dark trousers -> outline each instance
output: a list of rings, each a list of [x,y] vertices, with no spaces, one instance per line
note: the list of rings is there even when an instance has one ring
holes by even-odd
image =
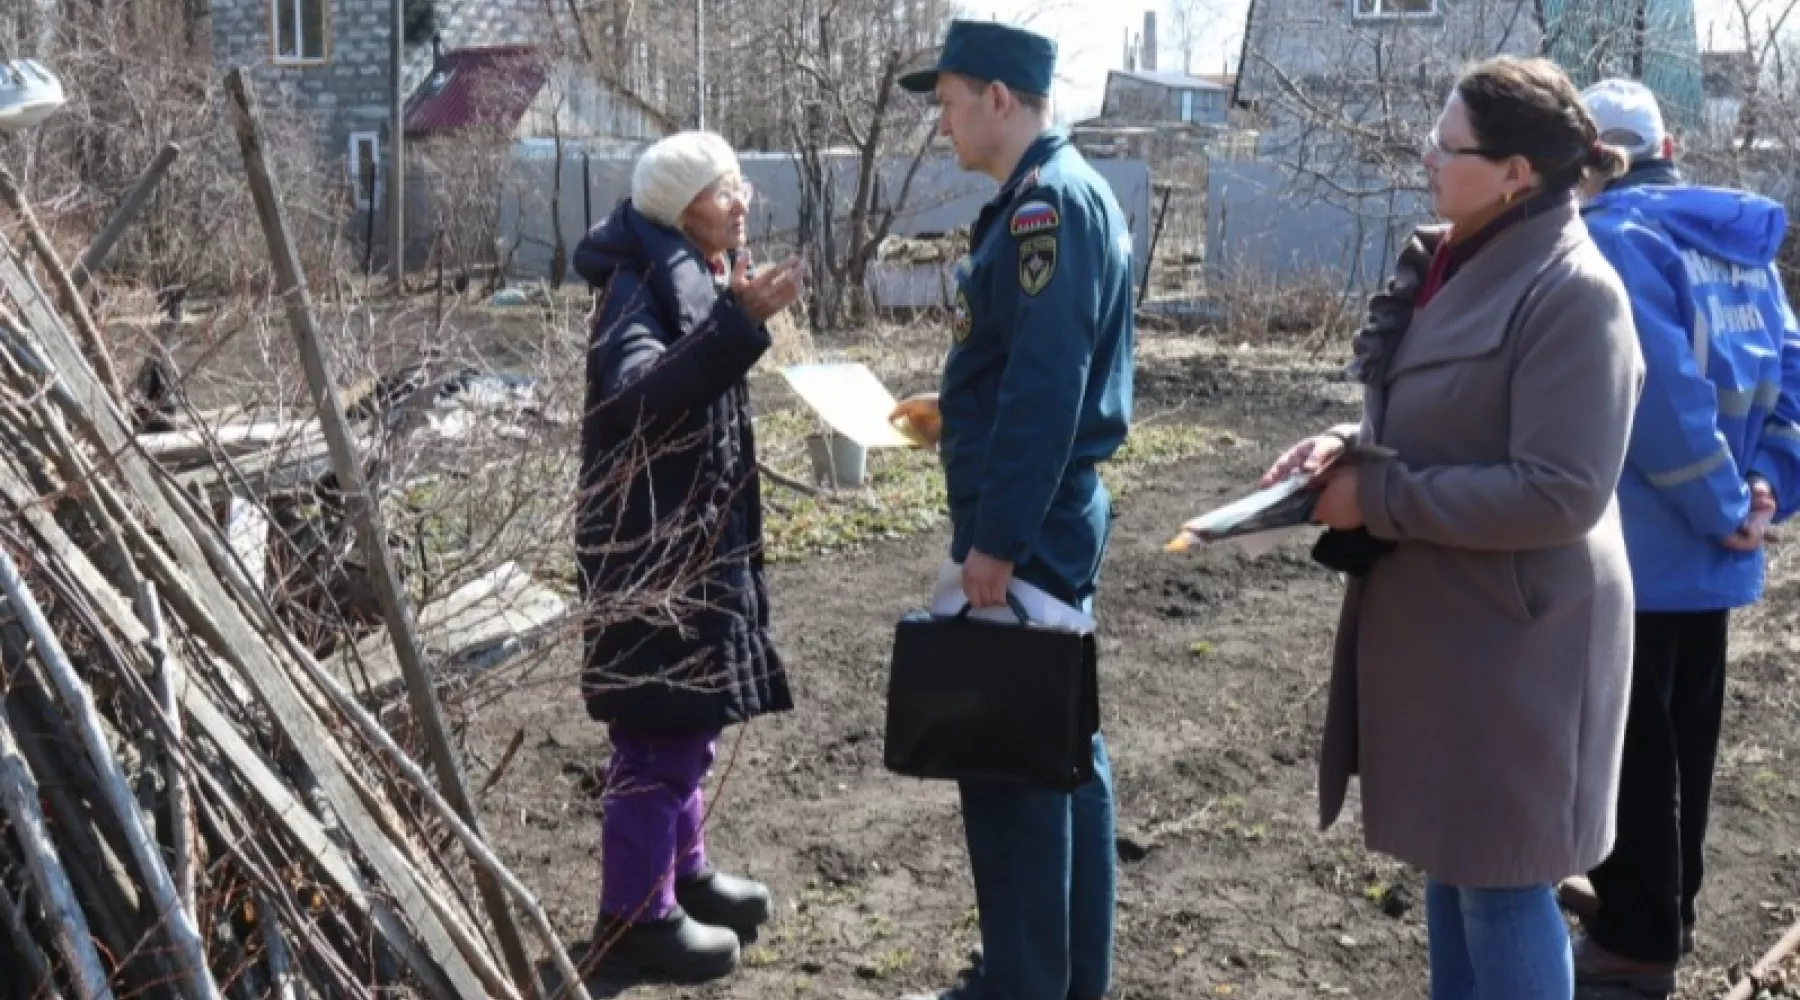
[[[1636,616],[1635,653],[1618,804],[1616,841],[1611,855],[1589,875],[1600,904],[1597,916],[1585,926],[1590,937],[1604,949],[1641,961],[1677,963],[1683,926],[1696,922],[1695,902],[1703,877],[1703,851],[1723,711],[1729,611],[1677,613],[1641,613]]]
[[[960,781],[966,837],[976,893],[983,950],[982,964],[958,1000],[1100,1000],[1111,983],[1116,887],[1115,819],[1110,761],[1101,734],[1093,737],[1095,777],[1070,795],[995,781]]]

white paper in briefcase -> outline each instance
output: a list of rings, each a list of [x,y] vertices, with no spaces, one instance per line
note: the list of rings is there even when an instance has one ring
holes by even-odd
[[[1034,625],[1085,634],[1094,632],[1095,622],[1092,616],[1057,599],[1041,589],[1030,584],[1014,579],[1008,585],[1008,593],[1016,598]],[[930,613],[940,617],[957,615],[968,600],[961,587],[962,565],[947,559],[941,565],[930,605]],[[970,618],[1001,623],[1016,623],[1019,619],[1010,607],[981,609],[970,611]]]
[[[889,417],[897,404],[895,399],[865,366],[859,363],[805,364],[784,367],[781,372],[792,388],[834,431],[866,448],[907,447],[912,443],[889,423]]]

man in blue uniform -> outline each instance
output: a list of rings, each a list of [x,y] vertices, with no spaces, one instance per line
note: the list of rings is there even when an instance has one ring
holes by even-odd
[[[1764,585],[1763,531],[1800,507],[1800,333],[1773,263],[1787,225],[1781,205],[1745,192],[1685,184],[1679,176],[1656,97],[1639,82],[1607,79],[1583,94],[1604,141],[1630,153],[1633,168],[1584,206],[1586,227],[1629,291],[1647,373],[1618,494],[1636,594],[1636,642],[1614,851],[1588,878],[1564,883],[1563,900],[1582,917],[1586,934],[1575,950],[1576,977],[1582,984],[1625,986],[1657,996],[1673,992],[1679,955],[1691,950],[1711,789],[1724,701],[1729,612],[1758,600]]]
[[[902,78],[903,88],[935,93],[940,109],[939,131],[952,141],[960,167],[993,176],[1002,188],[974,222],[969,255],[959,264],[952,338],[937,397],[908,399],[896,413],[925,429],[941,418],[940,456],[944,466],[953,533],[951,558],[961,564],[963,591],[976,608],[1004,606],[1008,585],[1017,579],[1079,609],[1090,610],[1111,521],[1110,498],[1095,467],[1111,457],[1127,435],[1131,402],[1133,320],[1131,234],[1108,186],[1050,123],[1048,98],[1056,54],[1053,41],[997,22],[954,21],[935,68]],[[1093,781],[1069,795],[992,782],[963,782],[961,798],[983,941],[983,957],[963,985],[936,996],[940,1000],[1098,1000],[1110,982],[1115,890],[1114,819],[1110,768],[1103,740],[1095,735]]]

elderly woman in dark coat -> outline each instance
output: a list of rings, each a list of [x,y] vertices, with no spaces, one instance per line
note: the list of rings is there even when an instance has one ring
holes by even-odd
[[[575,252],[574,267],[601,294],[588,351],[577,544],[586,615],[583,687],[589,715],[608,724],[613,753],[604,793],[602,891],[593,947],[605,968],[616,973],[702,982],[733,971],[741,946],[771,914],[765,887],[711,870],[704,845],[702,784],[722,727],[792,707],[783,666],[769,639],[767,597],[762,571],[760,494],[746,376],[771,343],[764,321],[796,301],[803,290],[794,262],[748,275],[745,223],[751,192],[726,141],[711,133],[687,132],[660,141],[643,154],[633,174],[632,197],[586,236]]]
[[[1322,469],[1316,518],[1330,527],[1318,554],[1352,575],[1339,623],[1320,772],[1321,820],[1338,816],[1352,775],[1360,776],[1366,843],[1425,871],[1432,1000],[1568,1000],[1573,991],[1570,945],[1551,885],[1596,863],[1611,849],[1632,645],[1632,589],[1615,498],[1643,370],[1625,291],[1578,216],[1572,188],[1585,176],[1622,170],[1622,156],[1597,142],[1595,126],[1563,71],[1544,61],[1506,58],[1472,68],[1453,90],[1424,153],[1437,212],[1450,226],[1421,233],[1402,257],[1399,278],[1377,302],[1357,354],[1365,389],[1363,421],[1296,445],[1270,472],[1271,481],[1298,469]],[[1330,464],[1348,442],[1392,451],[1340,467]]]

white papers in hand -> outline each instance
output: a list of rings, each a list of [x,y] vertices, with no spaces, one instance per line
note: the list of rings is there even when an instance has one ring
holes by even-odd
[[[1297,493],[1309,483],[1310,477],[1296,474],[1266,489],[1260,490],[1186,522],[1185,529],[1203,538],[1223,537],[1232,534],[1252,518],[1267,511]]]
[[[890,423],[889,417],[897,404],[895,399],[865,366],[859,363],[791,365],[782,369],[783,376],[794,390],[834,431],[866,448],[909,447],[913,444]]]
[[[1008,592],[1018,600],[1034,626],[1087,634],[1094,631],[1094,620],[1092,616],[1059,600],[1033,585],[1014,579],[1009,583]],[[968,602],[961,585],[962,565],[947,559],[941,567],[930,605],[931,615],[943,617],[956,616]],[[970,619],[1003,623],[1018,624],[1018,617],[1010,606],[1001,608],[977,609],[970,612]]]

